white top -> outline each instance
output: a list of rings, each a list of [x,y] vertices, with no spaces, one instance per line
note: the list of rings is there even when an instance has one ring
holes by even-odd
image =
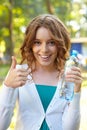
[[[80,116],[80,93],[75,93],[73,99],[69,105],[69,102],[65,100],[60,98],[59,95],[60,82],[58,83],[56,91],[46,111],[47,112],[45,112],[39,96],[35,85],[33,81],[31,80],[29,81],[27,81],[25,85],[23,87],[15,88],[16,89],[8,87],[3,84],[3,86],[2,90],[0,94],[0,130],[5,130],[9,127],[13,113],[14,108],[17,100],[18,102],[18,113],[16,126],[15,130],[39,130],[44,119],[46,119],[46,121],[50,129],[51,130],[79,130]],[[28,78],[30,79],[31,77],[29,74]]]

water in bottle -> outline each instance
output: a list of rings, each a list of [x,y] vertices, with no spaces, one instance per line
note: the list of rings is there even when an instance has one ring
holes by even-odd
[[[61,87],[59,92],[60,98],[61,98],[65,99],[69,101],[72,100],[74,93],[74,83],[72,82],[67,82],[65,81],[65,77],[66,73],[70,70],[72,66],[78,66],[79,64],[78,58],[77,57],[78,53],[75,49],[74,51],[73,49],[72,54],[68,60],[66,61],[64,73],[61,81]]]

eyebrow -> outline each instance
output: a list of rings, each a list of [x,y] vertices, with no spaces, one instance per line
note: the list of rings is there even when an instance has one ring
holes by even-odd
[[[53,39],[49,39],[46,41],[52,41],[50,40],[55,41],[54,39]],[[39,39],[34,39],[37,40],[42,41]]]

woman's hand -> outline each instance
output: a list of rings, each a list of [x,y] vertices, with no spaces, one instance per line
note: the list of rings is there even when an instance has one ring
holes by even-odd
[[[70,69],[71,70],[67,72],[66,75],[66,81],[72,82],[75,83],[74,92],[79,92],[81,90],[82,78],[81,73],[81,69],[78,67],[73,67]]]
[[[26,83],[27,77],[29,73],[27,69],[22,69],[24,68],[18,69],[16,67],[17,62],[15,57],[13,55],[12,59],[12,63],[9,71],[4,81],[4,84],[8,87],[16,88],[22,86]]]

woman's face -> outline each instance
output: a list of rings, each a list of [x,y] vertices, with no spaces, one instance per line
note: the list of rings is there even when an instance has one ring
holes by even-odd
[[[54,62],[57,56],[57,49],[56,44],[52,38],[51,38],[49,30],[43,27],[40,27],[37,31],[35,40],[33,44],[33,47],[32,48],[34,56],[36,60],[36,64],[37,63],[42,66],[46,67],[50,67],[54,66]]]

